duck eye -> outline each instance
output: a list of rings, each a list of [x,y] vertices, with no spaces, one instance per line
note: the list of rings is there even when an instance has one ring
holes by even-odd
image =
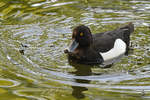
[[[83,35],[82,31],[80,34],[81,38]]]

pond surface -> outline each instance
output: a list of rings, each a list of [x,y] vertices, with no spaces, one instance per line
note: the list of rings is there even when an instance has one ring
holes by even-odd
[[[150,0],[0,0],[0,100],[76,100],[80,99],[85,100],[150,100]],[[63,51],[68,45],[71,39],[72,29],[79,24],[84,24],[91,28],[92,32],[95,33],[102,32],[114,29],[127,23],[128,22],[133,22],[135,26],[135,30],[131,37],[132,49],[128,56],[124,56],[121,60],[115,63],[109,68],[104,68],[101,66],[89,66],[76,64],[72,65],[69,64],[66,56]]]

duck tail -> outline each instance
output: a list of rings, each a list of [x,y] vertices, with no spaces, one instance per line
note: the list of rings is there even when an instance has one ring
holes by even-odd
[[[129,46],[130,42],[130,34],[134,32],[134,24],[131,22],[123,27],[121,27],[121,29],[125,30],[124,33],[124,40],[127,45],[126,52],[125,54],[128,55]]]
[[[131,22],[127,25],[130,32],[130,33],[134,32],[134,24]]]
[[[120,28],[121,29],[127,30],[128,32],[126,33],[132,34],[130,33],[134,32],[134,24],[132,22],[128,22],[130,23]]]

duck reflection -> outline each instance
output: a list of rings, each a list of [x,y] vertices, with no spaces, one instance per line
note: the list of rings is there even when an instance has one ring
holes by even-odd
[[[86,76],[97,75],[101,75],[104,73],[94,73],[92,72],[92,68],[95,66],[93,65],[94,66],[89,65],[85,65],[79,64],[73,60],[73,61],[70,59],[68,59],[69,64],[75,68],[77,70],[74,72],[70,72],[76,76]],[[83,86],[72,86],[73,92],[72,90],[72,94],[75,98],[80,99],[86,98],[85,97],[85,96],[83,92],[88,90],[88,88]],[[76,78],[74,79],[76,83],[85,84],[90,84],[90,80],[91,82],[90,78],[89,80],[85,79],[78,79]],[[107,65],[104,67],[102,68],[108,68],[112,67],[112,64],[108,65]]]
[[[75,98],[80,99],[85,98],[85,95],[81,92],[86,91],[89,89],[85,87],[73,86],[72,87],[73,89],[72,94]]]
[[[86,65],[88,66],[84,65],[72,64],[73,67],[75,67],[76,71],[71,73],[74,74],[77,76],[88,76],[92,75],[92,73],[91,66]],[[79,86],[72,86],[73,92],[72,90],[72,94],[75,98],[80,99],[85,98],[85,96],[83,92],[83,91],[87,91],[89,89],[87,87]],[[85,84],[90,83],[90,80],[82,79],[73,79],[77,82],[75,83]]]

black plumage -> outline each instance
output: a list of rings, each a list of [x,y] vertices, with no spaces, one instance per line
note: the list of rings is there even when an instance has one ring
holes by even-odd
[[[68,58],[74,60],[75,60],[79,63],[88,64],[99,64],[103,63],[104,60],[100,53],[107,52],[113,48],[115,43],[116,39],[120,39],[126,43],[126,54],[128,53],[130,41],[130,35],[134,30],[134,25],[131,23],[129,23],[129,24],[122,27],[116,29],[112,31],[109,31],[101,33],[94,34],[92,35],[90,30],[87,26],[81,25],[74,28],[72,36],[72,40],[74,43],[73,45],[71,44],[70,48],[67,50],[65,50],[65,53],[68,53]],[[77,44],[76,47],[72,48],[74,45],[75,44]]]

